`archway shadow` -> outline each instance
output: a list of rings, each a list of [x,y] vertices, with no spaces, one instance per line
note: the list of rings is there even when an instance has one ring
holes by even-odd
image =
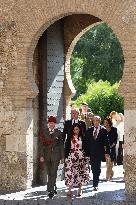
[[[72,190],[73,194],[71,198],[68,198],[66,194],[68,190],[66,186],[64,181],[57,181],[57,195],[54,196],[52,200],[48,198],[47,186],[40,186],[34,187],[25,191],[22,191],[14,193],[2,195],[0,195],[0,204],[5,204],[20,205],[27,204],[40,205],[44,204],[53,205],[77,205],[98,204],[96,205],[102,204],[107,205],[114,204],[118,205],[123,204],[132,204],[134,205],[136,201],[136,197],[127,195],[125,192],[125,184],[122,172],[123,168],[124,167],[114,167],[115,175],[115,176],[112,181],[106,181],[105,178],[105,164],[102,164],[102,172],[100,178],[99,186],[99,190],[97,192],[93,191],[93,181],[91,180],[90,181],[86,186],[83,186],[83,193],[81,197],[77,197],[77,190],[76,188]],[[91,172],[90,175],[91,179],[93,178],[92,177]]]
[[[123,181],[119,181],[117,179],[111,182],[107,182],[103,180],[100,180],[98,193],[93,191],[92,180],[90,181],[88,185],[84,186],[83,187],[83,193],[81,197],[77,197],[77,189],[72,189],[73,195],[71,199],[66,196],[67,188],[65,185],[64,181],[61,181],[57,182],[58,190],[57,188],[57,193],[52,200],[48,198],[48,193],[46,190],[46,186],[35,187],[29,190],[24,191],[15,193],[13,194],[1,195],[0,198],[0,202],[2,202],[6,204],[5,202],[18,205],[27,204],[32,204],[36,205],[44,204],[55,205],[60,204],[67,205],[94,204],[107,204],[107,205],[116,203],[117,204],[127,204],[135,204],[134,202],[136,201],[136,197],[129,196],[125,194],[125,184]]]

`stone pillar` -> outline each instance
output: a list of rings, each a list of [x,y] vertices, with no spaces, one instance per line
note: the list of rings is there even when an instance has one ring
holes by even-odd
[[[25,75],[25,71],[23,69],[27,65],[18,66],[17,59],[23,59],[18,57],[19,53],[18,51],[19,49],[17,42],[17,30],[15,22],[11,21],[0,24],[0,31],[1,59],[0,68],[1,66],[0,81],[0,157],[0,191],[4,192],[24,190],[31,186],[33,175],[33,126],[32,105],[31,100],[26,99],[29,95],[30,92],[28,87],[28,82]]]
[[[33,176],[33,120],[32,105],[31,100],[23,100],[22,98],[22,107],[13,107],[13,105],[10,98],[3,94],[2,97],[4,99],[0,99],[1,105],[0,103],[1,110],[0,115],[0,125],[1,123],[0,132],[0,153],[1,157],[0,164],[0,191],[6,192],[24,190],[31,187]],[[21,102],[19,98],[18,102],[19,101]],[[14,104],[15,106],[15,101]]]
[[[119,92],[124,98],[124,117],[125,127],[124,140],[125,144],[124,149],[124,169],[125,173],[124,177],[125,181],[125,190],[127,194],[135,194],[136,192],[136,83],[135,79],[136,79],[135,67],[136,57],[135,59],[134,54],[133,50],[135,47],[131,41],[130,45],[130,49],[129,47],[126,52],[124,49],[125,56],[126,56],[125,60],[125,64],[123,77],[121,81]]]
[[[136,193],[136,109],[130,110],[131,109],[126,109],[125,112],[125,148],[124,152],[125,154],[124,160],[125,178],[125,185],[126,191],[128,194],[132,194]]]

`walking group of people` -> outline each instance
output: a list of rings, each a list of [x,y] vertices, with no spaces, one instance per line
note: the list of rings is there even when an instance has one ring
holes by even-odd
[[[60,162],[64,164],[64,177],[65,183],[68,188],[67,196],[70,197],[72,196],[72,188],[78,188],[77,195],[79,198],[82,194],[82,186],[87,184],[90,180],[90,166],[92,171],[93,177],[93,190],[96,191],[98,190],[99,177],[101,172],[101,161],[106,161],[107,165],[106,179],[109,180],[113,178],[113,172],[112,168],[114,163],[116,163],[116,145],[118,140],[118,136],[117,127],[112,127],[112,121],[116,120],[116,118],[111,118],[114,116],[107,117],[104,121],[104,126],[100,125],[101,121],[100,116],[93,114],[88,107],[88,103],[83,102],[80,109],[75,108],[75,107],[71,109],[71,119],[66,121],[64,125],[63,133],[56,128],[55,127],[56,121],[56,117],[52,116],[48,117],[48,128],[43,130],[40,134],[41,152],[40,162],[45,164],[47,169],[48,175],[47,189],[49,198],[53,198],[54,195],[57,194],[56,180],[57,176],[57,170]]]

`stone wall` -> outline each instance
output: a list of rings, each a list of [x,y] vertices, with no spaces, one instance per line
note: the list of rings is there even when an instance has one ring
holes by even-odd
[[[27,178],[26,172],[27,168],[26,143],[24,132],[26,123],[23,127],[22,124],[26,118],[26,109],[22,108],[18,110],[14,107],[12,98],[9,94],[9,90],[6,88],[10,85],[7,85],[8,77],[11,73],[17,70],[17,30],[16,25],[14,21],[6,21],[0,25],[0,60],[1,58],[0,65],[0,152],[1,156],[0,165],[0,174],[1,172],[0,186],[2,191],[18,190],[26,188]],[[12,182],[12,187],[11,185]]]
[[[135,155],[136,146],[133,139],[135,126],[133,124],[136,120],[135,112],[136,110],[136,81],[135,83],[136,75],[135,69],[136,61],[136,4],[134,0],[111,1],[103,0],[68,0],[44,0],[46,1],[38,0],[21,1],[11,0],[2,0],[0,11],[0,59],[2,59],[0,63],[0,100],[1,106],[0,119],[1,123],[0,132],[1,133],[0,140],[1,163],[0,170],[1,175],[0,184],[1,182],[0,190],[15,190],[25,189],[31,185],[33,172],[33,155],[33,126],[32,122],[33,118],[32,99],[36,97],[38,90],[36,85],[32,67],[33,54],[39,38],[49,26],[59,19],[72,14],[88,14],[96,17],[107,23],[112,29],[119,39],[123,50],[125,60],[125,64],[123,76],[120,88],[120,93],[124,96],[125,104],[125,120],[130,119],[125,126],[125,166],[126,172],[125,176],[126,180],[126,191],[129,193],[136,193],[135,167],[136,161],[136,153]]]

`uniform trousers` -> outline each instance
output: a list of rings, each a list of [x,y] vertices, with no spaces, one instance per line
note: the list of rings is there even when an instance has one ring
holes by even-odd
[[[47,191],[50,192],[56,190],[56,186],[57,172],[59,164],[59,161],[55,161],[49,160],[45,162],[46,164],[48,177],[47,186]]]

